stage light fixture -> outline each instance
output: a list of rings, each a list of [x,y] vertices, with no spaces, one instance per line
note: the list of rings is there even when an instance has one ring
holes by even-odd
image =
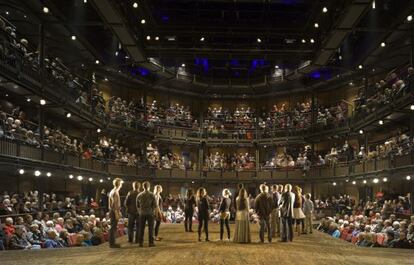
[[[333,182],[333,186],[336,186],[338,184],[335,182]]]
[[[77,179],[78,181],[82,181],[83,180],[83,176],[79,175],[78,177],[77,175]]]
[[[183,63],[182,62],[181,67],[185,67],[186,65],[187,64]]]
[[[372,9],[376,9],[376,4],[375,0],[373,0],[372,5]]]
[[[410,108],[410,110],[414,111],[414,105],[411,105]]]
[[[84,2],[85,5],[87,2],[87,0],[82,1]]]
[[[71,117],[71,113],[69,111],[66,115],[67,118],[70,118]]]
[[[69,176],[69,179],[73,179],[74,177],[71,173]]]
[[[40,105],[45,105],[46,104],[46,100],[42,99],[40,101]]]
[[[106,179],[109,181],[112,179],[109,177]]]
[[[157,37],[156,35],[155,40],[158,41],[159,39],[158,35]]]
[[[304,39],[302,39],[302,43],[306,43],[306,40]]]
[[[106,76],[104,79],[105,82],[109,81],[109,80]]]
[[[383,179],[383,182],[387,182],[388,180],[385,176]]]
[[[46,175],[47,177],[51,177],[52,175],[52,173],[51,172],[47,172]]]
[[[115,53],[115,56],[118,56],[119,54],[119,52],[117,50]]]
[[[356,185],[356,181],[352,181],[352,184],[355,185]]]
[[[99,127],[97,130],[97,133],[100,133],[101,131],[101,129]]]
[[[88,180],[90,181],[88,182],[92,182],[93,180],[93,178],[91,176]]]
[[[358,67],[359,69],[363,69],[363,65],[359,65]]]
[[[136,2],[133,3],[133,8],[138,8],[138,3]]]
[[[27,102],[31,102],[31,99],[29,98],[26,99]]]
[[[361,135],[365,132],[362,130],[363,129],[359,130],[359,134],[361,134]]]
[[[259,38],[257,38],[257,42],[260,43],[261,43],[261,39]]]
[[[74,42],[76,40],[76,36],[74,35],[72,35],[71,38]]]
[[[41,175],[41,172],[38,170],[37,169],[34,173],[35,176],[37,177]]]
[[[406,181],[407,179],[408,181],[411,180],[411,176],[409,175],[407,175],[406,177]]]
[[[20,169],[19,172],[20,175],[23,175],[25,173],[24,169]]]
[[[378,178],[374,178],[373,180],[373,184],[374,182],[375,184],[379,182]]]
[[[5,14],[8,15],[9,15],[9,11],[6,11]]]
[[[49,10],[48,7],[43,7],[43,12],[47,14],[48,12],[49,14]]]
[[[323,7],[322,11],[323,13],[327,13],[328,11],[327,7]]]
[[[204,37],[201,37],[200,40],[201,41],[203,42],[205,39]]]
[[[310,40],[311,43],[314,43],[315,41],[312,37]]]
[[[381,47],[385,47],[386,45],[385,41],[384,43],[383,41],[381,44]]]
[[[97,60],[96,59],[95,64],[99,64],[100,62],[101,61]]]
[[[379,120],[378,124],[379,122],[379,125],[383,125],[383,120]]]
[[[414,16],[410,15],[408,16],[407,17],[407,21],[410,22],[412,21],[413,17]]]
[[[103,179],[100,179],[99,182],[102,183],[103,183]]]
[[[319,24],[318,23],[314,23],[314,27],[317,28],[319,28]]]
[[[277,69],[281,68],[277,65],[275,65],[275,68]]]
[[[146,37],[147,40],[151,40],[151,38],[149,35],[147,36]]]
[[[366,184],[367,182],[367,180],[363,180],[363,183]]]
[[[145,24],[146,22],[145,18],[144,20],[143,18],[141,21],[141,24]]]

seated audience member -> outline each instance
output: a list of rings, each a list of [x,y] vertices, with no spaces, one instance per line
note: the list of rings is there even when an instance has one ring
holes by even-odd
[[[28,240],[26,239],[27,235],[26,236],[25,228],[22,226],[16,226],[14,234],[11,237],[9,241],[9,249],[13,250],[30,249],[32,248],[32,246]]]
[[[39,225],[34,223],[30,226],[30,229],[28,233],[27,234],[27,239],[30,243],[30,244],[34,246],[36,245],[40,248],[42,245],[44,241],[43,235],[42,234],[39,229]]]
[[[55,231],[53,230],[48,230],[44,244],[44,248],[60,248],[64,247],[62,243],[60,241]]]

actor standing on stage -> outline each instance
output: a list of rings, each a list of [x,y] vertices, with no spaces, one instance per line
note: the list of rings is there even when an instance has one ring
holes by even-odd
[[[184,219],[185,231],[188,232],[193,232],[192,227],[192,219],[193,217],[196,204],[196,199],[193,193],[193,191],[191,188],[187,190],[186,196],[184,201],[185,221]]]
[[[275,238],[276,236],[280,236],[280,220],[279,205],[279,201],[281,196],[280,189],[280,185],[273,185],[272,188],[272,195],[271,193],[273,203],[273,207],[270,219],[272,234],[272,238]]]
[[[264,237],[265,229],[267,229],[268,237],[269,244],[272,240],[271,234],[270,219],[270,215],[272,211],[272,199],[270,195],[268,193],[268,186],[264,184],[260,184],[260,189],[261,193],[256,197],[255,202],[255,209],[257,214],[259,218],[260,231],[259,232],[260,242],[264,244]]]
[[[113,188],[109,194],[108,203],[109,212],[110,220],[110,225],[111,225],[109,233],[109,246],[112,248],[119,248],[120,246],[121,245],[115,243],[115,238],[117,230],[118,220],[122,217],[121,210],[121,202],[120,198],[119,191],[121,188],[123,183],[122,179],[116,177],[113,181]]]
[[[160,241],[161,239],[162,238],[158,237],[159,229],[162,219],[163,221],[162,205],[162,199],[161,195],[162,191],[162,186],[160,185],[156,185],[154,188],[154,193],[156,200],[155,219],[155,226],[154,230],[155,236],[155,241]]]
[[[227,232],[227,238],[229,242],[230,240],[230,229],[229,225],[230,213],[231,200],[230,198],[231,194],[229,190],[230,189],[224,189],[222,193],[223,197],[219,207],[220,221],[220,241],[224,240],[223,239],[224,229],[224,225],[226,226]]]
[[[206,235],[206,241],[209,241],[208,227],[209,215],[209,210],[210,206],[209,205],[207,193],[205,188],[202,187],[198,189],[197,195],[198,215],[199,224],[198,229],[198,241],[201,241],[201,236],[202,228],[204,228],[204,231]]]
[[[236,209],[235,224],[235,229],[233,242],[238,243],[250,243],[251,241],[250,229],[249,210],[249,202],[247,193],[244,188],[240,188],[238,196],[236,199],[236,203],[235,205]]]
[[[155,246],[154,241],[153,233],[154,223],[154,214],[156,207],[156,199],[154,195],[150,190],[150,184],[147,180],[142,184],[144,191],[140,193],[137,197],[137,206],[139,210],[139,221],[140,219],[139,226],[139,247],[143,247],[144,236],[145,224],[148,223],[148,227],[149,247]]]
[[[132,184],[133,190],[129,191],[126,197],[124,202],[124,206],[128,215],[128,242],[130,243],[134,243],[132,242],[138,243],[139,229],[139,218],[138,209],[136,203],[137,196],[138,196],[141,185],[139,182],[135,181]],[[135,238],[134,235],[134,228],[135,230]]]
[[[281,232],[282,242],[292,241],[293,239],[293,215],[294,217],[293,209],[295,198],[295,194],[290,191],[292,191],[292,187],[290,184],[286,184],[285,188],[285,192],[282,194],[281,199],[279,204],[280,206],[280,214],[282,221],[282,230]]]

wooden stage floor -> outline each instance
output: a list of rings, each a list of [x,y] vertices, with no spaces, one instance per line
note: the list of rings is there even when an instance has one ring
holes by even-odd
[[[258,239],[258,225],[252,225],[252,237],[254,244],[238,244],[227,242],[215,242],[219,236],[219,225],[210,224],[210,242],[198,242],[196,233],[184,233],[182,225],[166,224],[161,224],[160,235],[164,239],[160,242],[156,242],[157,246],[149,249],[146,241],[143,249],[134,244],[129,244],[124,237],[117,240],[121,243],[122,249],[110,249],[107,244],[96,247],[25,251],[0,251],[0,265],[15,264],[96,264],[102,265],[113,264],[152,264],[185,265],[190,264],[205,265],[210,264],[214,265],[223,264],[235,265],[240,264],[252,265],[267,264],[287,265],[294,264],[319,265],[361,264],[373,264],[377,265],[396,264],[414,264],[414,250],[372,248],[360,248],[318,232],[311,235],[303,235],[297,238],[291,243],[274,242],[270,244],[262,244],[256,243]]]

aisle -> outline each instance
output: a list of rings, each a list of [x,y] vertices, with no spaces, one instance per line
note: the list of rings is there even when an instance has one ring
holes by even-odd
[[[210,264],[214,265],[223,264],[235,265],[240,264],[252,265],[267,264],[280,264],[284,265],[295,264],[317,265],[366,264],[384,265],[389,264],[414,264],[414,250],[359,248],[347,243],[317,232],[311,235],[305,235],[295,239],[293,243],[274,242],[270,244],[264,244],[254,243],[245,245],[226,242],[215,242],[219,236],[219,225],[210,225],[212,242],[197,242],[197,233],[183,233],[183,225],[162,224],[160,234],[165,239],[160,242],[156,242],[157,246],[153,248],[147,248],[147,241],[144,248],[138,248],[136,244],[131,245],[126,241],[126,237],[119,239],[122,249],[110,249],[107,244],[96,247],[59,249],[34,251],[14,251],[0,252],[0,261],[1,265],[12,264],[93,264],[97,265],[118,264],[152,264],[157,265],[166,264],[170,265],[203,264]],[[252,232],[253,243],[258,241],[257,226],[253,225]]]

